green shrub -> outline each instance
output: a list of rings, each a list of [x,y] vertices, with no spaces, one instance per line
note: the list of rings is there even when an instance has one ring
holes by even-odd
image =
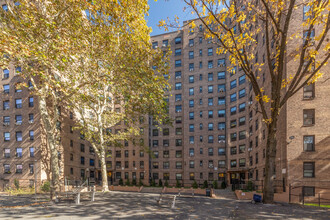
[[[158,184],[161,188],[163,185],[163,184],[161,179],[159,179],[159,184]]]
[[[14,180],[14,184],[17,190],[19,190],[20,186],[19,185],[19,180],[15,179]]]
[[[221,184],[221,188],[224,189],[226,188],[226,182],[224,180]]]
[[[119,185],[122,186],[123,186],[123,179],[120,179],[119,181]]]
[[[130,186],[130,182],[129,177],[126,181],[125,185]]]
[[[214,189],[218,189],[218,183],[215,179],[213,182],[213,187]]]
[[[198,188],[198,184],[197,183],[195,179],[192,185],[193,188],[196,189]]]
[[[45,181],[41,187],[41,190],[44,192],[49,192],[50,190],[50,182],[49,181]]]
[[[136,179],[133,179],[132,181],[132,185],[136,186],[137,182],[136,183]]]
[[[150,186],[155,187],[156,185],[156,183],[154,179],[151,179],[151,181]]]
[[[208,181],[206,179],[203,184],[203,188],[208,188]]]
[[[179,188],[181,187],[181,184],[179,180],[176,180],[176,187]]]
[[[168,180],[166,178],[164,185],[166,187],[170,186],[169,185]]]

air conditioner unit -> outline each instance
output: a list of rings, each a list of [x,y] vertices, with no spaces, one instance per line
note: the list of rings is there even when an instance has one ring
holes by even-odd
[[[194,44],[189,44],[190,47],[194,46]]]
[[[194,68],[190,68],[189,70],[190,72],[194,71]]]
[[[4,126],[9,126],[10,123],[8,122],[3,123]]]
[[[29,124],[32,124],[34,121],[33,120],[29,120]]]
[[[190,141],[190,144],[194,144],[194,142],[192,141]]]
[[[253,101],[249,101],[248,104],[251,105],[253,104]]]
[[[21,125],[23,123],[21,122],[16,122],[15,125]]]
[[[164,144],[164,147],[168,147],[169,145],[168,144]]]
[[[164,47],[167,47],[167,45],[165,44],[161,45]]]
[[[221,93],[224,92],[224,89],[219,89],[220,94]]]
[[[252,118],[250,118],[249,121],[252,121]]]
[[[248,148],[249,153],[251,150],[252,152],[252,148]]]
[[[225,143],[225,141],[224,140],[220,140],[217,142],[221,143]]]
[[[28,87],[29,90],[32,90],[33,88],[33,86]]]
[[[9,108],[9,106],[7,106],[3,109],[8,110]]]
[[[159,48],[157,47],[159,46],[154,46],[155,49]]]

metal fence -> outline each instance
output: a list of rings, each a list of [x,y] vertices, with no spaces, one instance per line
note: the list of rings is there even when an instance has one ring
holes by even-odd
[[[264,182],[263,180],[250,180],[246,181],[246,180],[244,181],[237,181],[232,183],[232,190],[245,190],[254,191],[263,190]],[[284,178],[280,180],[273,180],[274,189],[275,193],[286,192],[286,186],[285,188],[286,182],[286,181]]]
[[[289,203],[298,203],[314,205],[319,205],[317,206],[326,205],[330,205],[330,187],[309,186],[303,185],[305,186],[299,185],[290,185],[289,188]]]

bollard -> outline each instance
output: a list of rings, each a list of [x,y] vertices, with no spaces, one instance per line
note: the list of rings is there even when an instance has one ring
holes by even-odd
[[[76,199],[76,203],[77,205],[80,204],[80,191],[77,195]]]
[[[173,200],[171,208],[174,209],[175,207],[175,205],[176,195],[175,195]]]
[[[92,194],[91,201],[94,202],[95,200],[95,191],[93,189]]]

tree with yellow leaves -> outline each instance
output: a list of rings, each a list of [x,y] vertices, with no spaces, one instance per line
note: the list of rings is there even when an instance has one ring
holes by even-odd
[[[23,70],[20,76],[31,81],[34,88],[33,93],[38,96],[38,106],[45,131],[48,149],[50,153],[51,181],[52,191],[60,191],[60,172],[63,157],[59,157],[63,151],[63,147],[60,141],[60,124],[61,120],[59,106],[69,106],[80,113],[84,108],[98,116],[97,120],[83,120],[79,127],[92,144],[102,164],[103,189],[107,187],[106,176],[104,147],[108,144],[109,138],[100,138],[106,129],[123,119],[122,115],[117,114],[114,110],[110,99],[118,101],[127,115],[144,114],[150,114],[160,118],[164,115],[166,103],[162,96],[169,85],[163,76],[166,70],[162,52],[152,50],[150,40],[150,28],[146,26],[145,16],[148,12],[149,7],[146,0],[122,0],[118,1],[98,0],[88,1],[66,0],[20,0],[19,3],[7,1],[8,11],[0,10],[0,56],[6,58],[1,60],[0,67],[6,67],[10,65],[20,66]],[[157,72],[153,71],[153,66],[157,67]],[[110,141],[116,141],[112,135]]]
[[[326,65],[330,57],[329,31],[330,27],[330,5],[329,0],[255,0],[248,1],[234,0],[184,0],[191,12],[196,14],[205,27],[205,38],[212,38],[219,47],[217,53],[228,53],[231,64],[229,70],[238,65],[244,72],[251,84],[263,118],[267,128],[266,158],[264,188],[264,202],[272,204],[274,197],[274,177],[273,170],[275,166],[276,146],[276,133],[278,126],[278,119],[281,108],[286,104],[289,99],[305,86],[313,83],[325,73],[329,74],[329,67],[326,71]],[[271,81],[271,87],[266,90],[262,85],[262,80],[258,75],[262,70]],[[287,61],[295,59],[295,64],[290,68],[292,72],[287,72]],[[265,51],[265,60],[257,59],[259,50]],[[190,22],[191,27],[195,26],[194,22]],[[296,15],[301,15],[298,20]]]

